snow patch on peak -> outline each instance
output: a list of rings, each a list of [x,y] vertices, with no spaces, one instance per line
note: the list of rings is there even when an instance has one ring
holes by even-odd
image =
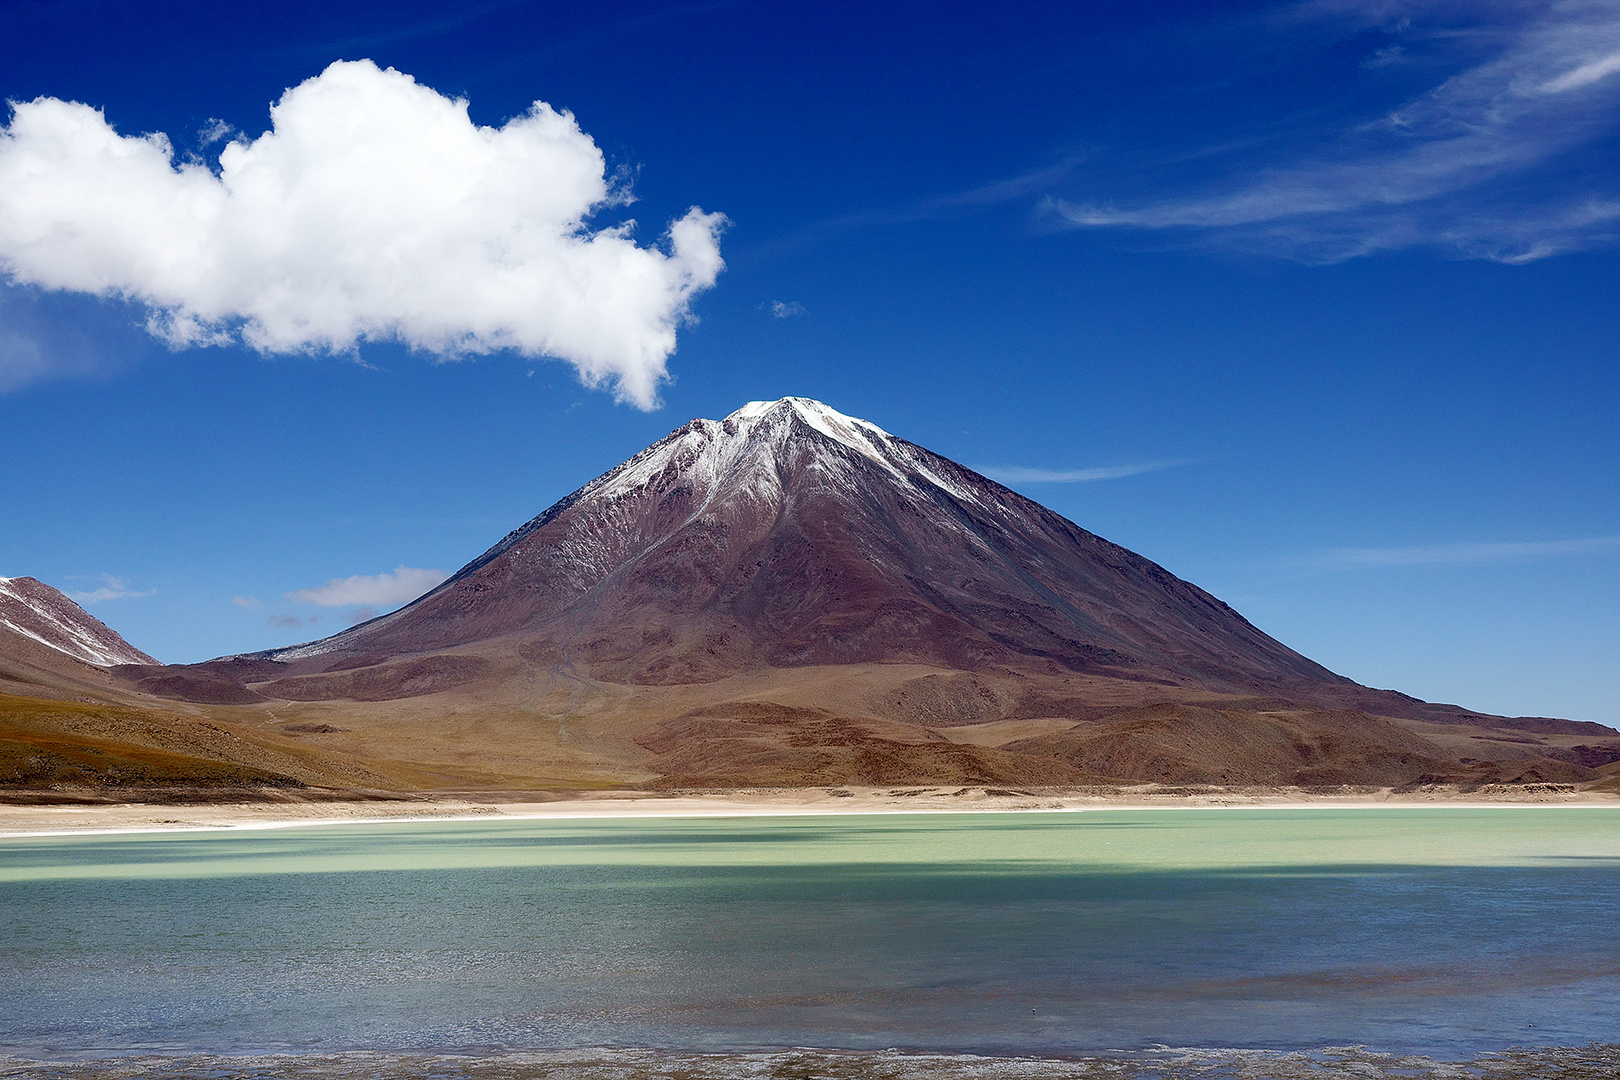
[[[759,419],[777,406],[789,400],[784,398],[776,401],[753,401],[749,402],[726,417],[725,421],[735,421],[739,423],[749,422]]]
[[[344,631],[330,637],[307,643],[280,649],[270,650],[261,654],[239,654],[248,657],[263,656],[279,662],[290,662],[324,655],[336,649],[352,631]],[[225,657],[221,659],[231,659],[235,657]]]
[[[871,422],[844,414],[816,400],[802,397],[787,397],[773,401],[752,401],[725,418],[727,423],[735,421],[739,426],[748,425],[780,409],[790,409],[822,432],[842,441],[855,432],[866,432],[884,439],[892,438],[887,432]]]
[[[745,436],[767,418],[786,412],[797,416],[815,430],[833,440],[852,449],[898,475],[899,471],[888,457],[892,451],[893,437],[883,429],[867,421],[844,414],[816,400],[799,397],[787,397],[773,401],[757,401],[748,403],[725,419],[722,424],[726,430]]]

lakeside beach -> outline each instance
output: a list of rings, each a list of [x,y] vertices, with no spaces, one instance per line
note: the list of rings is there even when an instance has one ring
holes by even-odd
[[[285,797],[252,801],[169,803],[116,802],[45,805],[0,804],[0,837],[39,834],[203,828],[261,828],[377,821],[450,820],[492,817],[547,819],[913,813],[972,813],[1130,809],[1305,808],[1568,806],[1620,809],[1620,793],[1570,789],[1565,785],[1501,785],[1465,792],[1450,784],[1402,791],[1389,788],[1335,793],[1272,788],[1190,790],[1153,784],[1110,789],[1060,790],[949,787],[790,789],[750,789],[691,792],[470,792],[388,799],[293,800]]]

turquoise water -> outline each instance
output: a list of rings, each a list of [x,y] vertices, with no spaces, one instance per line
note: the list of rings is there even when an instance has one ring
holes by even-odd
[[[1374,1052],[1466,1060],[1479,1052],[1620,1042],[1620,811],[1575,808],[1246,810],[542,821],[500,820],[0,839],[0,1052],[32,1060],[151,1054],[160,1075],[189,1075],[176,1062],[281,1053],[304,1067],[363,1050],[410,1061],[447,1053],[492,1069],[512,1054],[617,1047],[753,1061],[786,1047],[1079,1058],[1165,1046],[1297,1052],[1358,1043]]]

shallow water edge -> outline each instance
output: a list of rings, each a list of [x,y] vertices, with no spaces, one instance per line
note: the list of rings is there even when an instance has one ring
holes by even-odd
[[[1340,1080],[1350,1080],[1610,1080],[1620,1073],[1620,1044],[1595,1044],[1583,1047],[1512,1049],[1461,1060],[1443,1060],[1422,1055],[1381,1053],[1362,1047],[1330,1047],[1312,1051],[1273,1051],[1199,1048],[1169,1048],[1068,1058],[1006,1057],[797,1049],[751,1054],[677,1054],[645,1049],[599,1049],[472,1055],[354,1052],[330,1054],[135,1056],[68,1061],[43,1061],[0,1056],[0,1076],[12,1080],[397,1080],[779,1080]]]

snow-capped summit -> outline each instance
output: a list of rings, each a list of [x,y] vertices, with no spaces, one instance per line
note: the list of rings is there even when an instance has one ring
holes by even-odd
[[[130,645],[119,635],[59,591],[31,577],[0,578],[0,629],[9,630],[82,662],[104,667],[126,664],[157,664],[156,660]]]
[[[511,637],[526,657],[609,681],[636,683],[699,682],[766,667],[886,662],[1078,672],[1249,688],[1341,679],[1265,635],[1212,596],[967,468],[815,400],[791,397],[746,405],[721,420],[695,419],[519,527],[437,589],[398,611],[324,640],[261,656],[313,671]]]
[[[887,432],[871,422],[844,414],[817,400],[801,397],[786,397],[773,401],[751,401],[725,418],[723,424],[749,424],[774,412],[788,411],[797,415],[832,437],[847,441],[853,431],[865,431],[884,439],[892,438]]]
[[[887,432],[868,421],[845,415],[818,401],[799,397],[788,397],[769,402],[761,401],[750,402],[721,421],[721,425],[729,431],[745,432],[761,421],[772,416],[795,416],[825,435],[864,454],[871,455],[895,441]]]
[[[784,475],[807,471],[829,484],[854,483],[861,458],[902,482],[930,484],[950,491],[954,497],[972,501],[978,498],[970,487],[951,482],[925,461],[936,457],[888,433],[876,425],[841,413],[813,399],[790,397],[770,402],[751,402],[720,421],[697,419],[575,493],[579,499],[620,499],[677,470],[691,481],[704,485],[710,498],[741,493],[763,498],[784,491]]]

